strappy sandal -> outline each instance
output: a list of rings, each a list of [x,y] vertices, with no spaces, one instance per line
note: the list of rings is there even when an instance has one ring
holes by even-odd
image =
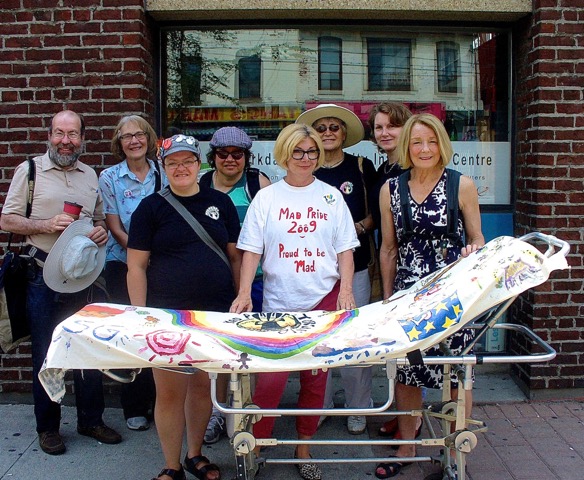
[[[384,462],[377,465],[375,472],[375,476],[379,479],[384,479],[391,478],[398,475],[403,470],[408,466],[412,465],[412,462],[402,462],[395,461],[391,462]],[[383,470],[383,474],[378,472],[379,469]],[[392,456],[388,458],[393,458]]]
[[[165,475],[170,477],[171,479],[172,480],[186,480],[186,475],[184,470],[182,467],[178,470],[172,469],[164,469],[159,473],[157,477],[152,479],[153,480],[159,480],[161,476]]]
[[[300,477],[305,480],[321,480],[322,473],[320,468],[316,464],[312,463],[297,463],[296,466],[298,470]],[[295,450],[294,457],[296,459],[298,459],[297,453]]]
[[[212,480],[220,480],[221,478],[220,470],[218,466],[210,462],[206,456],[200,455],[190,458],[185,455],[184,464],[184,469],[196,477],[200,480],[210,480],[207,474],[214,471],[219,472],[219,476]],[[206,464],[199,468],[196,468],[197,463],[198,464],[204,461]]]

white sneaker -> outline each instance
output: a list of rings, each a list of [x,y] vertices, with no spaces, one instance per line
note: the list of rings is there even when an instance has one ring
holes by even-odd
[[[205,434],[203,443],[207,445],[215,443],[219,441],[222,435],[226,433],[225,420],[223,417],[217,414],[212,414],[209,421]]]
[[[359,435],[365,432],[367,425],[365,416],[348,416],[347,421],[347,427],[349,433],[355,435]]]
[[[136,417],[131,417],[127,419],[127,428],[133,430],[140,431],[149,430],[150,425],[146,417],[142,416]]]

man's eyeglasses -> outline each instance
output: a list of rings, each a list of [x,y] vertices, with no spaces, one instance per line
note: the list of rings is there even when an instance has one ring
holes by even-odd
[[[147,137],[147,133],[143,131],[139,131],[133,134],[129,133],[121,135],[118,137],[121,142],[126,143],[130,143],[134,137],[139,141],[143,140]]]
[[[169,162],[164,164],[164,167],[168,169],[169,171],[173,171],[177,169],[180,165],[181,166],[187,169],[191,168],[197,163],[196,160],[186,160],[182,162]]]
[[[328,130],[329,130],[334,133],[339,131],[341,128],[341,126],[337,124],[332,124],[328,125],[320,124],[315,127],[315,130],[319,133],[324,133]]]
[[[223,160],[225,160],[230,156],[231,156],[233,160],[240,160],[244,157],[245,153],[242,151],[226,152],[228,151],[216,150],[215,153],[217,157]]]
[[[296,160],[302,160],[304,157],[304,155],[307,155],[309,160],[316,160],[319,158],[320,152],[318,149],[313,149],[305,151],[306,150],[298,149],[294,149],[292,153],[292,158]]]
[[[75,131],[69,132],[58,131],[54,131],[53,133],[52,131],[52,136],[57,139],[62,139],[66,136],[71,140],[77,140],[82,137],[80,133]]]

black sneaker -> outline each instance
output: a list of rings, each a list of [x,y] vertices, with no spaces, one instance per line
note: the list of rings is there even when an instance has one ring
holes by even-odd
[[[91,427],[82,427],[78,425],[77,428],[78,433],[82,435],[91,437],[102,443],[107,444],[116,444],[121,443],[122,439],[121,435],[111,428],[104,424]]]
[[[42,451],[50,455],[59,455],[65,453],[66,447],[58,431],[47,431],[39,433],[39,445]]]

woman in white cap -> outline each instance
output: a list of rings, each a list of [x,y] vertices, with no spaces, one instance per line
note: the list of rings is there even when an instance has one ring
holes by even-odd
[[[370,303],[371,287],[368,266],[372,259],[369,236],[375,227],[368,204],[368,196],[374,187],[376,180],[375,169],[371,160],[345,153],[342,149],[354,145],[363,139],[364,129],[361,120],[350,110],[334,104],[322,104],[301,114],[296,121],[313,127],[320,135],[324,148],[325,159],[323,165],[315,173],[316,177],[341,191],[351,213],[360,244],[354,251],[355,273],[353,279],[353,291],[357,308]],[[340,369],[345,394],[345,406],[349,408],[367,408],[372,405],[371,394],[371,368],[358,368],[344,367]],[[366,428],[366,417],[361,415],[352,415],[347,418],[347,426],[349,433],[357,435],[363,433]],[[333,408],[333,391],[331,374],[329,374],[325,406]]]
[[[167,184],[166,175],[161,170],[157,157],[157,135],[149,123],[143,118],[137,115],[129,115],[121,118],[113,132],[110,151],[119,163],[104,170],[99,177],[99,189],[103,199],[107,225],[110,233],[106,249],[107,253],[104,274],[110,303],[130,304],[127,287],[127,255],[126,251],[131,215],[141,201],[147,196],[159,190]],[[133,430],[146,430],[150,427],[148,418],[154,405],[155,392],[151,369],[143,369],[133,382],[121,384],[121,402],[128,429]]]
[[[268,177],[258,169],[250,166],[252,141],[245,131],[236,127],[223,127],[216,131],[209,143],[210,149],[207,153],[207,160],[212,169],[201,176],[199,183],[223,192],[229,196],[236,207],[241,225],[242,224],[250,204],[258,191],[271,183]],[[215,444],[225,432],[225,417],[214,407],[204,438],[204,444]],[[258,312],[262,311],[263,289],[263,272],[259,265],[252,286],[253,311]],[[226,402],[227,388],[229,376],[225,374],[220,374],[217,383],[217,397],[220,404]]]
[[[241,275],[241,288],[231,308],[232,312],[252,311],[251,285],[261,257],[264,271],[264,290],[263,311],[276,312],[349,309],[356,308],[352,292],[353,260],[352,249],[359,245],[354,229],[350,213],[339,191],[315,178],[313,173],[322,163],[321,153],[324,149],[319,134],[307,125],[291,124],[281,131],[274,145],[274,156],[279,166],[286,170],[286,176],[281,180],[261,190],[252,202],[245,219],[237,246],[244,251]],[[286,386],[289,372],[257,373],[253,402],[262,408],[277,408]],[[327,374],[321,370],[300,372],[300,390],[298,408],[322,408]],[[310,461],[309,444],[298,444],[295,453],[296,458],[305,460],[297,465],[301,477],[306,480],[321,480],[321,469]],[[308,440],[317,432],[318,416],[297,416],[296,427],[299,439]],[[263,417],[254,427],[254,437],[259,438],[270,438],[275,417]]]
[[[223,193],[199,185],[197,180],[200,169],[201,152],[196,138],[184,135],[176,135],[163,141],[160,154],[170,185],[158,194],[152,194],[140,203],[132,216],[128,242],[128,289],[132,305],[187,310],[228,311],[239,284],[240,255],[236,248],[240,227],[236,209],[229,197]],[[153,369],[156,388],[155,420],[166,464],[158,476],[157,480],[185,480],[185,470],[202,480],[220,480],[219,466],[211,463],[201,452],[205,431],[211,414],[210,381],[206,372],[196,370],[189,375],[161,369]],[[206,240],[196,232],[189,221],[190,217],[194,217],[212,240]],[[180,463],[184,429],[186,427],[188,450],[184,459],[184,470]],[[179,209],[187,209],[184,217]]]

